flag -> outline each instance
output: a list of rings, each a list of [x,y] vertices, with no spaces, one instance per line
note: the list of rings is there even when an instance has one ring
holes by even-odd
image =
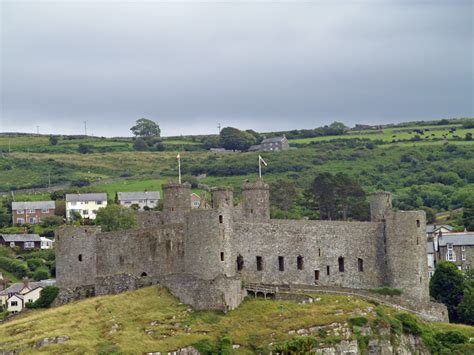
[[[259,155],[259,161],[262,162],[266,167],[267,165],[267,164],[263,158]]]

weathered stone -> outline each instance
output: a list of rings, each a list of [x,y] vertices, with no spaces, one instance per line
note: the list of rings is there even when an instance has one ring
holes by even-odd
[[[71,339],[67,336],[58,336],[54,337],[44,338],[35,342],[32,347],[34,349],[39,349],[46,346],[53,344],[60,344],[65,342]]]

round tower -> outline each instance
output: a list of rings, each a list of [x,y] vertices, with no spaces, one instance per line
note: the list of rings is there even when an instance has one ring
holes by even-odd
[[[162,186],[164,196],[163,199],[163,212],[188,212],[191,208],[191,185],[187,183],[180,184],[174,183],[169,183]]]
[[[370,211],[371,217],[371,221],[376,222],[380,222],[385,220],[387,214],[392,208],[392,193],[383,191],[381,192],[377,192],[369,194]]]
[[[269,185],[263,182],[263,181],[260,177],[255,183],[245,182],[242,186],[242,200],[241,204],[242,208],[242,213],[244,218],[265,220],[270,220]]]
[[[233,205],[233,188],[229,187],[216,187],[211,189],[212,195],[212,204],[214,209],[216,209],[222,207],[232,207]]]

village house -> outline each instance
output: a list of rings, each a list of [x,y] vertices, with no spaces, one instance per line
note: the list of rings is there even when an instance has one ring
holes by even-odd
[[[94,220],[97,214],[97,210],[107,206],[107,193],[87,193],[83,194],[66,194],[66,216],[70,221],[73,217],[74,213],[78,213],[83,219],[87,219]]]
[[[40,249],[41,247],[41,237],[37,234],[0,234],[0,245],[13,248],[17,247],[21,250]]]
[[[439,236],[439,234],[451,233],[453,229],[453,227],[449,225],[443,225],[429,224],[431,225],[427,225],[426,229],[428,238],[429,237],[432,237]]]
[[[48,238],[44,237],[40,237],[41,241],[41,249],[52,249],[53,247],[54,241]]]
[[[54,285],[56,281],[52,280],[47,280],[36,282],[30,282],[25,278],[22,282],[14,284],[4,290],[0,291],[0,304],[4,307],[10,312],[15,313],[21,312],[25,307],[26,309],[26,304],[34,302],[39,299],[42,290],[47,286]]]
[[[21,225],[26,223],[31,224],[40,224],[43,218],[49,216],[53,216],[55,212],[55,201],[26,201],[24,202],[12,202],[12,220],[13,224],[17,224]]]
[[[290,149],[288,139],[284,136],[279,137],[266,138],[258,145],[254,145],[252,146],[247,150],[252,151],[275,151],[286,150]]]
[[[191,208],[199,208],[201,204],[201,197],[195,193],[192,193],[191,196]]]
[[[160,199],[160,191],[145,191],[143,192],[117,192],[117,202],[121,205],[126,207],[130,207],[136,204],[139,208],[139,210],[150,209],[157,207]]]
[[[449,261],[455,263],[458,269],[465,271],[471,269],[474,265],[474,232],[463,232],[459,233],[453,233],[442,235],[438,238],[438,248],[437,259],[440,261]]]

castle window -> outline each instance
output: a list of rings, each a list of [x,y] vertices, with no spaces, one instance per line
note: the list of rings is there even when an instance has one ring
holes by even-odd
[[[257,267],[257,271],[262,271],[263,269],[263,258],[261,256],[257,256],[256,259]]]
[[[279,256],[278,259],[278,265],[279,271],[284,271],[284,258],[283,256]]]
[[[358,258],[358,270],[359,272],[363,272],[364,271],[363,260],[362,258]]]
[[[340,257],[338,258],[339,272],[344,272],[344,259],[343,257]]]
[[[419,228],[420,226],[420,220],[416,220],[417,227]]]
[[[219,215],[219,223],[223,223],[223,216],[221,215]]]
[[[142,272],[141,277],[147,277],[147,273],[146,272]]]
[[[78,255],[78,259],[81,263],[83,259],[82,258],[82,254],[80,254]]]
[[[237,260],[237,270],[240,271],[243,269],[244,265],[244,261],[242,256],[240,255],[238,255]]]
[[[171,240],[166,240],[166,253],[169,254],[171,250],[172,247]]]
[[[253,209],[252,210],[251,208],[250,213],[253,214]]]
[[[318,256],[321,256],[321,248],[318,248]]]
[[[327,265],[326,270],[327,275],[329,276],[330,274],[330,267],[331,266]]]
[[[220,255],[220,260],[223,261],[224,261],[224,252],[221,252]]]
[[[314,270],[314,281],[318,281],[319,280],[319,276],[320,274],[319,270]]]
[[[304,264],[304,260],[302,256],[298,256],[297,259],[297,269],[299,270],[303,270]]]

